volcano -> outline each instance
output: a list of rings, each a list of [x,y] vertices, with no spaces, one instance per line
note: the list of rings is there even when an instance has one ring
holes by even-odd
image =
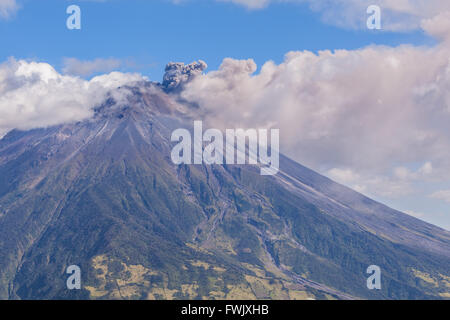
[[[142,82],[118,88],[127,94],[126,102],[120,102],[111,97],[95,109],[93,117],[84,121],[28,131],[10,131],[0,142],[0,299],[444,299],[450,297],[450,232],[389,208],[320,175],[281,155],[279,172],[272,176],[262,176],[257,165],[174,164],[171,159],[171,133],[178,128],[191,128],[195,117],[195,107],[180,101],[176,94],[161,84]],[[82,290],[68,290],[66,268],[71,265],[80,266]],[[382,289],[368,290],[366,269],[372,265],[380,266]]]

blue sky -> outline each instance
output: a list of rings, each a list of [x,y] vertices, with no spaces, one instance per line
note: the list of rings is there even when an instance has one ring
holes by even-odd
[[[311,11],[307,4],[273,4],[268,8],[261,10],[251,10],[231,3],[207,1],[191,1],[178,4],[162,0],[136,0],[99,2],[79,1],[44,0],[36,1],[24,0],[21,4],[21,8],[14,17],[0,22],[0,37],[2,41],[0,56],[2,61],[11,56],[18,58],[45,61],[60,69],[63,57],[74,57],[81,60],[88,60],[111,57],[128,61],[122,69],[126,71],[138,71],[148,76],[153,80],[159,80],[168,61],[190,62],[199,59],[206,61],[211,69],[217,69],[224,57],[240,59],[253,58],[258,65],[270,60],[280,63],[287,52],[293,50],[354,49],[373,44],[398,45],[403,43],[428,44],[433,41],[421,31],[393,32],[342,29],[322,22],[319,14]],[[67,30],[66,25],[66,8],[71,4],[78,4],[82,11],[82,30]]]
[[[361,78],[361,73],[380,77],[380,84],[373,97],[376,101],[393,101],[385,110],[400,110],[394,115],[373,111],[377,106],[368,100],[367,117],[362,112],[358,121],[348,122],[342,116],[333,120],[331,126],[344,119],[343,123],[329,130],[336,138],[337,150],[330,145],[322,145],[320,140],[313,145],[291,142],[286,149],[289,155],[314,169],[391,206],[446,228],[450,230],[450,161],[450,156],[439,150],[450,150],[450,133],[446,124],[446,105],[439,106],[443,115],[437,116],[432,112],[424,117],[421,112],[429,106],[429,102],[408,101],[413,88],[402,90],[404,83],[415,77],[414,85],[423,88],[443,87],[431,101],[439,103],[447,99],[440,96],[445,92],[447,83],[433,83],[434,79],[446,78],[439,72],[446,68],[446,58],[450,50],[436,39],[444,34],[447,18],[438,14],[450,9],[450,5],[437,0],[421,4],[415,2],[406,9],[397,6],[394,0],[384,0],[383,22],[388,21],[387,26],[380,30],[368,30],[365,26],[366,15],[364,4],[369,0],[361,0],[362,5],[356,8],[353,0],[342,0],[343,6],[310,8],[310,4],[328,2],[320,0],[292,0],[288,3],[275,0],[265,0],[266,5],[257,10],[231,2],[254,3],[250,0],[185,0],[178,3],[168,0],[107,0],[103,1],[23,0],[0,0],[0,63],[11,58],[49,63],[60,73],[66,72],[68,58],[97,65],[99,60],[104,60],[103,67],[93,73],[78,73],[86,79],[116,69],[123,72],[137,72],[154,81],[161,81],[166,63],[170,61],[189,62],[202,59],[209,65],[208,70],[217,70],[224,58],[253,59],[259,67],[272,59],[283,74],[286,53],[293,51],[310,51],[346,49],[345,57],[334,55],[309,58],[318,70],[326,70],[331,65],[345,83],[347,64],[355,68],[354,78],[360,81],[343,87],[339,82],[329,83],[327,77],[316,80],[327,88],[343,88],[344,92],[335,91],[336,97],[321,103],[322,96],[315,97],[326,113],[334,98],[339,101],[359,90],[370,93],[372,88],[366,88],[364,82],[371,77]],[[82,13],[82,30],[68,30],[66,8],[73,4],[79,5]],[[437,137],[435,143],[416,151],[417,140],[406,148],[410,141],[402,136],[402,131]],[[377,70],[385,67],[386,54],[391,65],[401,66],[390,84],[391,74],[377,74]],[[293,106],[278,106],[289,114],[303,102],[296,100]],[[287,132],[290,125],[295,127],[297,122],[290,123],[280,116],[279,124]],[[373,142],[380,154],[375,157],[364,146]],[[2,7],[6,3],[19,5],[2,16]],[[300,141],[309,133],[294,132],[291,127],[290,134]],[[369,132],[378,130],[386,148]],[[412,102],[408,112],[400,109],[405,101]],[[307,66],[302,65],[303,57],[298,64],[299,71],[309,72]],[[367,130],[357,125],[372,118]],[[346,148],[349,141],[355,141],[354,149],[350,153]],[[310,119],[301,106],[297,116]],[[398,119],[398,129],[389,124],[389,119]],[[206,99],[201,100],[220,106],[224,102]],[[355,105],[365,104],[365,96],[361,95]],[[433,70],[428,79],[421,79],[421,74]],[[346,132],[345,127],[356,124],[355,131]],[[402,66],[402,60],[412,58],[412,63]],[[440,119],[444,123],[435,126],[432,119]],[[302,74],[286,74],[288,80]],[[401,123],[404,116],[414,124]],[[374,45],[375,50],[358,49]],[[346,109],[346,104],[331,107]],[[283,88],[290,88],[291,84],[282,83]],[[354,160],[360,152],[362,160]],[[226,74],[220,79],[227,83]],[[288,96],[293,92],[285,91],[283,95]],[[376,60],[371,68],[371,57]],[[253,77],[252,83],[261,81]],[[381,136],[385,131],[392,135]],[[407,49],[397,46],[410,45]],[[311,121],[305,120],[305,128]],[[205,75],[206,86],[209,78]]]

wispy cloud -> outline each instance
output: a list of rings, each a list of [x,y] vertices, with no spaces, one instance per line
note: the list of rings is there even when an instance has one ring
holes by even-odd
[[[14,0],[0,0],[0,19],[7,19],[9,18],[16,13],[19,8],[19,7],[18,3]]]
[[[85,77],[90,76],[97,73],[106,73],[120,69],[125,63],[122,60],[114,58],[109,58],[105,59],[103,58],[99,58],[92,60],[80,60],[76,58],[64,58],[63,61],[63,69],[62,69],[65,74]]]
[[[441,200],[446,201],[444,202],[450,203],[450,190],[439,190],[441,191],[437,191],[430,195],[430,198]]]
[[[272,1],[270,0],[216,0],[214,1],[231,2],[240,5],[242,5],[248,8],[253,9],[260,9],[265,7]],[[173,0],[175,1],[177,0]]]
[[[450,1],[434,0],[419,1],[415,0],[314,0],[214,0],[230,2],[245,6],[250,9],[261,9],[273,3],[289,3],[308,4],[312,10],[321,13],[324,21],[330,24],[348,28],[354,28],[358,29],[365,28],[367,16],[366,9],[371,5],[378,5],[382,9],[383,27],[386,30],[410,30],[419,29],[424,19],[429,19],[434,17],[443,12],[450,10]]]

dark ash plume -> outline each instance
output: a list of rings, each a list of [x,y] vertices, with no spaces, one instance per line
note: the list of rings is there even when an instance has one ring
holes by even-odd
[[[167,92],[171,92],[178,91],[182,88],[183,84],[188,82],[195,76],[200,74],[207,68],[207,64],[203,60],[199,60],[186,65],[180,62],[171,62],[166,65],[165,72],[163,79],[162,85],[163,89]]]

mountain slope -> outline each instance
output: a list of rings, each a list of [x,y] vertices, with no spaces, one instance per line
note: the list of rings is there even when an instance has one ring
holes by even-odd
[[[238,299],[300,299],[315,298],[319,299],[388,298],[395,299],[444,298],[450,296],[450,232],[385,207],[282,156],[279,175],[263,178],[256,166],[172,165],[170,137],[173,129],[192,127],[191,111],[155,84],[142,83],[121,89],[129,93],[127,104],[116,103],[112,98],[95,110],[95,117],[87,121],[25,132],[13,131],[0,141],[0,246],[0,299],[7,299],[107,298],[128,299],[213,299],[217,298]],[[72,264],[80,265],[82,272],[83,290],[67,291],[65,269]],[[382,290],[367,290],[365,269],[374,263],[382,269]]]

